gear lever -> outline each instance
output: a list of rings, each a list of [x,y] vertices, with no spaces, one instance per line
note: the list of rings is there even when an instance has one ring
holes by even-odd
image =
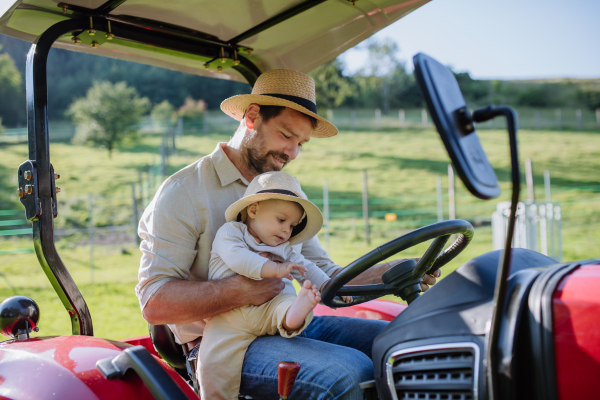
[[[278,391],[281,400],[286,400],[290,394],[292,390],[295,380],[300,369],[300,364],[296,362],[280,362],[278,365]]]

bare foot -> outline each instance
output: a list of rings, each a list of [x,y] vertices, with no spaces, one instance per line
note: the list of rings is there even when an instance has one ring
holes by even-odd
[[[286,316],[283,326],[286,330],[291,331],[299,329],[304,323],[306,317],[316,306],[321,300],[321,294],[317,289],[316,285],[311,285],[311,281],[306,280],[296,298],[288,310]]]

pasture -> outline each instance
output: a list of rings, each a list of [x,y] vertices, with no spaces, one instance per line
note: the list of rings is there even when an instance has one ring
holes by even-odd
[[[397,199],[391,210],[431,207],[435,215],[436,176],[440,176],[446,191],[448,157],[436,132],[432,130],[407,130],[403,131],[352,132],[344,131],[332,139],[313,139],[285,170],[298,178],[309,198],[319,204],[323,195],[323,179],[328,179],[330,199],[361,199],[362,171],[366,168],[369,178],[369,195],[371,199]],[[579,131],[519,131],[520,159],[533,159],[537,198],[543,199],[543,171],[549,169],[552,179],[553,201],[560,202],[562,209],[563,261],[599,257],[597,246],[600,234],[600,133]],[[67,142],[51,143],[51,157],[55,170],[60,173],[59,216],[55,221],[57,229],[83,228],[87,226],[87,199],[90,192],[96,197],[95,224],[99,227],[131,223],[131,183],[137,183],[140,169],[157,162],[161,137],[144,135],[140,142],[127,144],[109,159],[106,150],[73,145]],[[90,251],[86,235],[79,233],[64,237],[57,242],[58,251],[84,296],[92,314],[95,335],[111,339],[119,339],[147,334],[146,322],[142,319],[134,291],[140,254],[130,233],[115,235],[105,234],[94,248],[94,271],[89,268]],[[0,298],[21,294],[33,298],[41,308],[40,336],[70,334],[69,318],[38,264],[35,254],[0,255]],[[400,216],[396,222],[387,222],[380,218],[371,218],[371,245],[362,240],[362,218],[332,218],[329,247],[331,258],[341,265],[345,265],[373,248],[407,231],[407,222],[418,225],[419,219]],[[508,200],[510,194],[508,144],[505,132],[500,130],[486,130],[479,133],[484,147],[497,174],[503,191],[500,199],[484,202],[469,195],[461,182],[457,179],[457,218],[488,221],[498,201]],[[0,209],[20,209],[16,194],[16,171],[19,164],[28,158],[27,144],[3,144],[0,148]],[[177,153],[170,157],[167,174],[172,173],[212,151],[218,142],[229,140],[229,134],[186,134],[177,143]],[[472,244],[442,272],[446,275],[466,261],[492,249],[492,235],[490,226],[477,227]],[[0,249],[33,247],[28,237],[2,237],[0,241]],[[422,245],[403,253],[401,257],[419,257],[427,245]],[[332,207],[332,212],[353,211],[350,206],[340,205],[338,209]],[[527,196],[523,183],[521,199]],[[448,215],[445,201],[444,216]]]

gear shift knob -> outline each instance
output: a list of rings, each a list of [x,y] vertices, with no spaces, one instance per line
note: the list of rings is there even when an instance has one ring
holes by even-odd
[[[284,400],[287,399],[291,392],[297,375],[300,369],[300,364],[296,362],[280,362],[278,365],[278,391],[280,398]]]

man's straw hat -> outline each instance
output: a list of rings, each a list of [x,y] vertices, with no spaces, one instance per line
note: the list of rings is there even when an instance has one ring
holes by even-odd
[[[296,178],[285,172],[277,171],[264,173],[254,178],[246,190],[243,198],[237,201],[227,208],[225,216],[227,222],[236,221],[241,221],[245,216],[247,207],[256,202],[273,199],[276,199],[295,202],[301,205],[305,213],[299,224],[295,226],[289,241],[293,245],[299,244],[308,240],[317,234],[323,225],[323,218],[321,212],[313,203],[308,200]]]
[[[339,132],[334,125],[318,115],[317,110],[314,80],[307,75],[293,70],[275,69],[264,73],[258,77],[251,94],[236,95],[225,100],[221,103],[221,110],[236,120],[240,121],[250,104],[282,106],[296,110],[317,119],[317,126],[310,136],[317,137],[330,137],[335,135]]]

